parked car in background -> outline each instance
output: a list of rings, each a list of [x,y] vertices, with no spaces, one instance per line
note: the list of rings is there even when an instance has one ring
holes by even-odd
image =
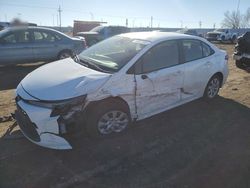
[[[74,60],[69,58],[45,65],[37,69],[25,77],[18,86],[16,92],[16,101],[17,107],[16,118],[23,133],[32,142],[45,147],[56,149],[72,149],[69,139],[69,135],[84,129],[92,136],[105,137],[123,132],[130,126],[132,121],[138,121],[183,104],[202,97],[209,101],[215,97],[226,80],[228,75],[228,57],[225,51],[221,50],[203,38],[182,34],[158,32],[139,32],[118,35],[100,42],[85,50]]]
[[[195,29],[180,29],[182,30],[178,30],[177,33],[188,34],[186,35],[200,36]]]
[[[126,27],[120,26],[98,26],[87,32],[81,32],[77,33],[77,36],[81,36],[84,37],[88,46],[91,46],[96,43],[100,41],[110,37],[116,35],[124,33],[130,32],[130,29]]]
[[[10,27],[0,32],[0,65],[5,65],[12,64],[33,62],[40,61],[48,61],[70,57],[83,51],[86,47],[85,41],[82,39],[72,38],[62,33],[55,30],[46,28],[38,27]]]
[[[237,44],[235,46],[235,51],[233,56],[237,67],[243,69],[250,70],[250,31],[248,32],[247,32],[243,35],[237,38]]]
[[[206,39],[209,41],[218,41],[223,42],[228,41],[234,43],[236,42],[238,34],[233,32],[229,29],[217,29],[211,32],[208,32],[206,35]]]

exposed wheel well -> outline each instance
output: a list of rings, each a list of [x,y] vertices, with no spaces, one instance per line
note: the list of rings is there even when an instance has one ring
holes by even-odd
[[[223,79],[223,74],[220,72],[218,72],[214,74],[210,79],[214,76],[216,75],[217,76],[220,78],[220,87],[222,87]]]
[[[127,115],[130,115],[130,109],[126,101],[120,97],[109,97],[101,100],[90,102],[85,109],[86,114],[87,113],[91,111],[96,107],[100,105],[106,103],[104,104],[113,103],[117,103],[117,105],[123,105],[127,109],[129,114]]]
[[[71,55],[73,53],[72,50],[68,49],[63,49],[65,50],[62,50],[59,52],[57,57],[59,58],[62,53],[65,52],[69,52]]]

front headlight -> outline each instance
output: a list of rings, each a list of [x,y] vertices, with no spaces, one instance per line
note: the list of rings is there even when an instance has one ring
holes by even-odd
[[[85,100],[87,95],[83,95],[83,96],[76,97],[74,98],[57,101],[29,101],[27,102],[33,105],[52,109],[51,115],[49,116],[53,117],[59,115],[63,115],[65,114],[73,107],[81,105],[84,105]]]

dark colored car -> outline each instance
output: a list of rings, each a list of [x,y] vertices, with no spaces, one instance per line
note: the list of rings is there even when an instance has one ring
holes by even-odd
[[[234,58],[236,62],[235,62],[237,67],[243,69],[250,70],[250,31],[248,32],[247,32],[243,35],[239,37],[238,36],[237,43],[235,46]]]
[[[0,32],[0,64],[3,65],[22,63],[34,62],[39,61],[47,61],[66,58],[71,57],[75,54],[79,54],[81,52],[86,48],[86,44],[84,39],[72,38],[62,33],[55,30],[46,28],[38,27],[10,27],[1,31]]]
[[[96,43],[100,41],[110,37],[116,35],[124,33],[130,32],[130,29],[126,27],[120,26],[98,26],[87,32],[81,32],[77,33],[77,36],[81,36],[84,37],[88,46],[91,46]]]
[[[197,32],[196,30],[192,29],[184,29],[176,31],[179,33],[191,35],[196,36],[200,36]]]

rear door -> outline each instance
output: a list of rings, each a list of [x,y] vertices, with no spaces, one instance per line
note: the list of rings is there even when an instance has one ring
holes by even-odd
[[[1,38],[0,47],[0,61],[4,63],[12,63],[29,62],[33,60],[34,58],[31,39],[31,35],[29,30],[23,29],[25,30],[18,30],[12,31],[7,34]]]
[[[45,60],[58,58],[57,57],[60,50],[60,47],[59,43],[58,43],[60,39],[55,35],[52,32],[43,30],[33,30],[33,47],[35,58],[39,60]]]
[[[178,62],[180,62],[179,57],[180,57],[178,41],[172,40],[158,44],[154,47],[144,54],[142,58],[136,63],[135,68],[135,75],[137,88],[136,91],[136,102],[138,118],[142,119],[163,111],[180,102],[181,98],[180,91],[183,85],[183,78],[184,74],[183,65]]]
[[[184,85],[182,91],[182,97],[185,101],[185,99],[189,99],[196,98],[202,96],[205,88],[207,84],[209,78],[210,78],[213,71],[213,66],[214,58],[213,56],[214,52],[210,46],[203,42],[199,40],[193,39],[188,39],[186,40],[182,40],[183,58],[183,63],[185,66]]]

